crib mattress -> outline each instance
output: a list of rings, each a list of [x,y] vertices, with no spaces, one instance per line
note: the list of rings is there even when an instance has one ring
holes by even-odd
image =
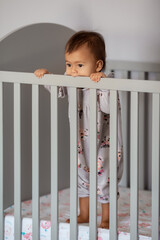
[[[118,232],[119,240],[129,240],[130,238],[130,190],[126,188],[120,188],[120,197],[118,201]],[[139,228],[140,240],[150,240],[151,238],[151,191],[139,191]],[[70,189],[65,189],[59,192],[59,240],[65,240],[69,239],[69,233],[70,231],[69,224],[64,222],[69,218],[69,211],[70,203],[69,205],[70,195]],[[41,197],[40,198],[40,240],[51,240],[50,205],[50,195],[46,195]],[[22,202],[22,240],[32,240],[32,200]],[[14,240],[14,205],[5,210],[5,235],[4,240]],[[79,224],[78,229],[79,229],[78,240],[89,240],[89,229],[88,224]],[[98,240],[109,240],[109,230],[103,229],[98,228]],[[97,220],[100,224],[101,216],[101,208],[98,204],[98,213]]]

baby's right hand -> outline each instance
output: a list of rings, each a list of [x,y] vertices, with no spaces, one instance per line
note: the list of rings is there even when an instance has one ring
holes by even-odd
[[[37,71],[36,69],[34,73],[36,77],[41,78],[45,75],[43,74],[49,74],[48,70],[46,69],[37,69]]]

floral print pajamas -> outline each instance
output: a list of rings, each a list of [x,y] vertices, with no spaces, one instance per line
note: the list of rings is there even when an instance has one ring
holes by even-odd
[[[110,123],[110,90],[97,90],[97,171],[98,185],[97,187],[98,201],[102,203],[109,203],[109,185],[110,181],[109,170],[109,163],[110,141],[110,135],[109,131]],[[78,99],[78,139],[77,143],[78,159],[78,197],[89,197],[89,174],[90,166],[89,155],[90,151],[89,146],[89,134],[90,130],[89,125],[89,117],[90,111],[89,100],[89,96],[90,92],[89,89],[77,89]],[[120,103],[118,97],[118,154],[117,159],[118,163],[117,172],[118,179],[116,180],[119,182],[122,176],[123,168],[123,148],[122,144],[121,123],[121,112]],[[69,111],[69,117],[70,115],[70,88],[60,87],[59,90],[59,97],[64,97],[68,93]],[[46,87],[48,90],[49,88],[47,85]]]

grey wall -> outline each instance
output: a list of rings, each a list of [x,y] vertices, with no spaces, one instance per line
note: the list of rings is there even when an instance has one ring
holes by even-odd
[[[107,58],[113,60],[120,60],[144,62],[160,62],[160,27],[159,29],[160,16],[159,12],[160,6],[160,0],[129,0],[123,0],[119,1],[113,0],[89,0],[85,1],[79,0],[66,0],[54,0],[55,1],[48,0],[44,1],[34,0],[23,1],[19,0],[9,1],[11,0],[0,0],[0,39],[14,31],[25,26],[37,23],[56,23],[64,25],[76,31],[81,29],[94,30],[102,33],[105,38],[107,49]]]
[[[26,72],[34,72],[35,69],[40,68],[46,68],[51,72],[58,74],[63,74],[65,70],[64,55],[64,50],[65,44],[74,31],[68,28],[54,24],[36,24],[24,28],[13,33],[0,42],[0,70]],[[22,200],[25,199],[31,198],[32,167],[32,157],[31,150],[32,146],[31,131],[31,86],[27,85],[21,85],[21,97],[22,101],[21,106],[21,134],[22,144],[21,148],[22,166]],[[13,202],[13,171],[14,167],[13,160],[13,84],[4,84],[4,185],[4,197],[5,207]],[[39,114],[40,118],[40,137],[39,144],[40,150],[39,154],[40,158],[40,195],[50,192],[50,110],[50,104],[49,100],[50,96],[49,92],[41,86],[39,90],[40,96],[40,110]],[[67,99],[59,99],[59,110],[58,114],[59,120],[59,189],[69,186],[69,141],[68,108]]]

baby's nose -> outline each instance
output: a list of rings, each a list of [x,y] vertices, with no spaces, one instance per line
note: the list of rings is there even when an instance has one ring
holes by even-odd
[[[72,76],[77,76],[78,73],[76,67],[72,67]]]

